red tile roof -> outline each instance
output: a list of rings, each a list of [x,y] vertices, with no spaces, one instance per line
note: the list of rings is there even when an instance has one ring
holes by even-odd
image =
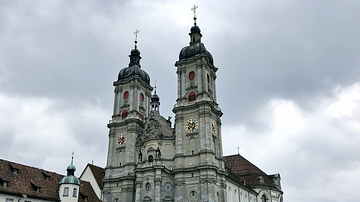
[[[60,201],[58,193],[59,181],[65,176],[59,174],[41,169],[20,164],[0,159],[0,193],[4,193],[12,195],[17,195],[19,196],[26,195],[31,198],[36,198],[48,200]],[[82,181],[79,189],[80,194],[88,197],[88,201],[100,202],[89,182]],[[8,182],[8,187],[4,187],[3,184],[4,181]],[[14,174],[14,169],[17,169],[17,174]],[[37,192],[36,188],[40,188],[40,192]],[[79,198],[79,202],[82,201],[80,196]]]
[[[224,156],[225,164],[226,169],[230,170],[230,172],[234,174],[239,178],[245,180],[245,185],[252,187],[258,186],[262,186],[274,188],[278,189],[278,188],[274,183],[273,179],[275,175],[268,175],[263,171],[249,161],[239,154],[235,154],[237,155]]]

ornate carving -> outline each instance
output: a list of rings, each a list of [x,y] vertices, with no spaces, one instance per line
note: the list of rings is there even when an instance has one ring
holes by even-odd
[[[154,137],[156,138],[161,137],[163,136],[162,131],[162,127],[159,121],[153,118],[150,118],[148,123],[147,124],[145,128],[144,136],[145,140],[147,138]]]
[[[156,186],[160,186],[162,181],[162,178],[160,177],[158,177],[154,179],[155,185]]]
[[[119,154],[122,152],[124,152],[126,147],[124,146],[122,147],[117,147],[116,149],[116,153]]]
[[[132,192],[135,190],[132,188],[122,188],[122,190],[120,191],[125,192]]]

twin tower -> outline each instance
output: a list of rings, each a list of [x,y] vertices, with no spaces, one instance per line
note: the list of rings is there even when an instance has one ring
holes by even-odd
[[[175,64],[178,76],[177,83],[177,99],[173,111],[175,115],[175,124],[161,116],[159,112],[160,100],[156,92],[152,94],[153,88],[150,84],[150,77],[140,66],[140,52],[137,48],[135,39],[135,48],[131,51],[129,65],[119,72],[118,80],[114,82],[115,90],[114,108],[112,119],[108,125],[110,130],[108,152],[103,191],[103,201],[109,202],[176,201],[226,201],[226,174],[223,157],[221,133],[221,119],[222,113],[216,101],[216,73],[218,69],[214,65],[213,58],[201,41],[202,36],[200,28],[196,24],[196,17],[194,17],[194,25],[190,30],[190,44],[180,51],[179,59]]]

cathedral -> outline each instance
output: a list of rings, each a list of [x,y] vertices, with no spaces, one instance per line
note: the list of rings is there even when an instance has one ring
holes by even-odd
[[[216,74],[218,69],[214,64],[213,57],[202,42],[201,30],[197,24],[195,13],[196,8],[194,5],[194,24],[190,30],[190,44],[180,49],[179,58],[175,63],[177,78],[177,96],[173,110],[175,117],[174,123],[168,118],[164,118],[160,113],[160,98],[156,93],[156,87],[150,86],[150,76],[145,72],[140,63],[141,58],[135,38],[135,48],[131,50],[129,66],[120,70],[117,80],[113,83],[115,96],[112,118],[108,124],[109,132],[109,141],[105,174],[102,180],[102,201],[107,202],[195,202],[199,201],[210,202],[283,202],[283,196],[279,174],[268,175],[239,154],[228,156],[223,156],[221,125],[222,112],[217,103],[216,90]]]

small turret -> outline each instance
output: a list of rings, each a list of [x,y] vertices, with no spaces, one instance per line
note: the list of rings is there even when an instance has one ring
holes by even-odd
[[[152,94],[150,103],[151,107],[151,112],[153,112],[159,115],[160,115],[159,109],[160,105],[160,99],[158,95],[156,93],[156,79],[155,81],[155,87],[154,85],[155,90],[153,96]]]
[[[80,180],[76,177],[74,175],[76,168],[73,164],[73,159],[74,157],[72,156],[71,164],[67,167],[67,175],[62,178],[59,183],[60,187],[59,188],[59,196],[61,201],[64,202],[77,202],[78,200],[79,190],[80,184]],[[74,152],[71,154],[74,155]]]

